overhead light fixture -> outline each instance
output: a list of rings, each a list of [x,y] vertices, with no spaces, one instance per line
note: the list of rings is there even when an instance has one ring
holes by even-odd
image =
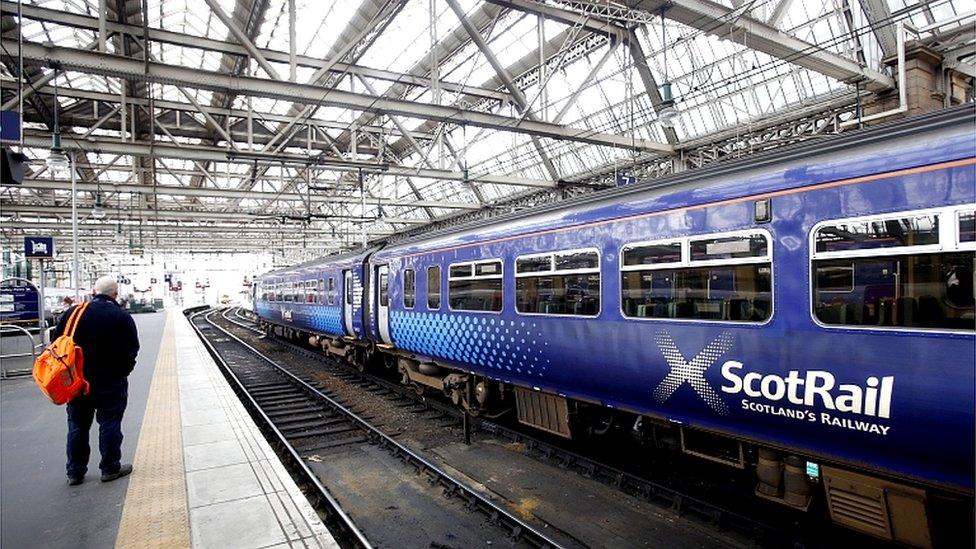
[[[680,112],[675,104],[675,100],[672,93],[671,83],[668,77],[667,52],[668,46],[665,29],[665,15],[667,4],[661,10],[662,46],[663,44],[663,59],[664,81],[660,87],[661,103],[658,112],[658,122],[663,126],[669,128],[673,128],[680,116]]]
[[[61,147],[61,139],[59,121],[59,106],[57,76],[55,74],[54,83],[54,127],[52,137],[52,144],[49,155],[45,162],[48,168],[55,172],[60,172],[65,170],[69,167],[69,162]],[[56,74],[58,69],[54,68]]]
[[[102,199],[100,192],[96,192],[96,197],[95,204],[92,210],[91,214],[93,218],[100,219],[104,218],[107,215],[103,206]]]

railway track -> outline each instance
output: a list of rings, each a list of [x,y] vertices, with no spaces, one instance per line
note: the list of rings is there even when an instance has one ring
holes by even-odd
[[[431,532],[429,524],[420,525],[424,538],[436,539],[441,535],[452,543],[490,543],[494,540],[527,547],[563,547],[562,543],[516,516],[399,442],[371,422],[369,416],[346,407],[324,391],[316,382],[274,361],[213,320],[219,311],[208,309],[188,314],[192,325],[252,415],[265,432],[320,512],[333,535],[345,546],[397,545],[403,542],[403,523],[413,521],[418,515],[427,517],[434,526],[444,525],[444,532]],[[357,515],[346,510],[326,487],[320,476],[337,473],[325,464],[308,463],[308,455],[327,455],[359,475],[392,475],[398,478],[413,476],[424,480],[419,489],[412,487],[412,494],[427,492],[443,494],[440,498],[413,498],[412,503],[421,508],[428,506],[431,510],[423,512],[377,501],[369,501],[369,511]],[[223,316],[227,319],[256,333],[256,328]],[[379,525],[385,522],[392,525],[387,532]],[[363,446],[380,450],[360,452]],[[360,529],[359,523],[367,523],[371,527]],[[354,495],[343,493],[344,498],[353,499]]]
[[[606,464],[563,447],[556,441],[545,440],[511,427],[480,418],[472,418],[472,427],[479,432],[522,447],[525,454],[545,463],[573,472],[645,501],[685,519],[716,531],[743,545],[806,547],[824,545],[825,540],[788,526],[790,522],[778,515],[771,521],[758,520],[724,506],[707,501],[676,488]],[[366,391],[402,401],[411,399],[423,410],[435,411],[438,417],[450,417],[457,424],[461,423],[463,414],[454,406],[421,396],[411,389],[335,360],[316,351],[277,337],[271,337],[274,343],[282,346],[299,356],[313,360],[331,375],[350,382]],[[225,320],[260,337],[266,336],[249,317],[242,315],[239,308],[225,310],[222,315]]]

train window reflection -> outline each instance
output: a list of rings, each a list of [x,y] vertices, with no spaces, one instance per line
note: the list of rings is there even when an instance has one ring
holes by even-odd
[[[959,243],[969,243],[976,242],[976,212],[968,211],[970,212],[959,212],[958,219]]]
[[[483,311],[498,312],[502,310],[502,263],[496,260],[458,265],[451,265],[449,269],[448,305],[451,310],[466,311]]]
[[[736,259],[763,257],[768,256],[768,243],[764,234],[755,234],[755,235],[722,237],[694,240],[690,241],[690,257],[692,261]]]
[[[976,267],[976,254],[969,252],[954,252],[872,257],[841,260],[815,260],[814,314],[822,323],[833,325],[924,328],[976,331],[976,294],[974,288],[974,271]],[[846,293],[837,293],[823,286],[819,273],[823,270],[835,269],[841,267],[852,268],[852,289]]]
[[[649,265],[675,263],[681,262],[681,242],[672,242],[653,244],[630,246],[624,248],[623,253],[623,265],[627,266],[636,265]]]
[[[379,300],[381,306],[388,307],[389,303],[389,283],[388,285],[389,278],[387,273],[382,273],[379,277],[379,288],[380,296]]]
[[[439,309],[441,300],[441,271],[440,266],[430,266],[427,270],[427,305],[429,309]]]
[[[816,252],[831,252],[939,244],[939,217],[935,213],[891,218],[843,221],[821,226],[816,233]]]
[[[516,309],[519,313],[561,315],[596,316],[600,311],[600,284],[599,253],[594,250],[577,250],[516,258]]]
[[[742,322],[762,322],[768,319],[772,313],[771,267],[769,263],[656,270],[629,270],[621,273],[622,309],[624,316],[634,318],[685,319]]]
[[[413,308],[415,303],[416,283],[415,271],[412,269],[407,269],[404,272],[403,286],[404,302],[404,308]]]

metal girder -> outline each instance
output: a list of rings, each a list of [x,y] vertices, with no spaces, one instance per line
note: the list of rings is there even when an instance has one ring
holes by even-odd
[[[886,57],[892,55],[896,52],[897,44],[897,39],[891,12],[887,0],[859,0],[860,5],[882,49],[882,57]]]
[[[142,227],[144,234],[198,234],[231,235],[241,234],[250,235],[280,235],[290,238],[306,236],[316,238],[327,236],[331,237],[332,231],[328,229],[294,226],[215,226],[211,224],[188,224],[183,221],[179,224],[153,223],[143,220],[142,222],[125,221],[120,225],[125,230]],[[45,221],[34,222],[29,219],[8,218],[3,220],[4,230],[63,231],[70,233],[70,227],[65,227],[64,223]],[[119,225],[115,220],[94,220],[89,219],[79,219],[79,229],[89,232],[96,231],[117,233]]]
[[[232,189],[224,189],[201,187],[189,187],[158,184],[152,188],[140,184],[108,182],[104,184],[77,182],[76,186],[78,191],[87,192],[105,191],[135,193],[153,192],[160,195],[203,197],[226,199],[274,200],[281,201],[304,201],[309,200],[314,204],[348,204],[359,205],[363,200],[359,197],[327,195],[312,191],[308,196],[297,193]],[[481,207],[476,204],[433,200],[413,201],[367,197],[366,204],[370,206],[385,206],[412,208],[424,207],[446,209],[475,210]],[[64,180],[38,179],[27,178],[22,184],[9,188],[14,189],[20,188],[38,190],[70,191],[70,181]]]
[[[736,10],[708,0],[641,0],[636,7],[658,14],[665,7],[667,18],[723,39],[733,40],[740,44],[747,42],[749,48],[848,83],[863,82],[870,91],[892,90],[896,85],[892,78],[878,71],[861,66],[856,62],[799,39],[751,17],[740,13]]]
[[[515,105],[524,118],[531,121],[539,121],[531,110],[527,100],[521,89],[515,85],[510,76],[494,54],[487,43],[478,30],[470,21],[465,13],[456,0],[447,0],[447,2],[472,40],[477,46],[494,70],[496,74],[512,95]],[[533,145],[539,155],[545,169],[551,179],[558,180],[560,174],[537,136],[532,136]]]
[[[507,176],[475,175],[465,178],[463,174],[453,170],[389,166],[373,163],[334,158],[321,158],[287,154],[265,154],[243,151],[236,153],[220,147],[204,145],[183,145],[157,142],[152,145],[152,153],[155,157],[185,160],[251,163],[255,160],[268,163],[321,164],[337,171],[355,171],[362,168],[386,175],[456,181],[474,181],[493,184],[548,188],[556,186],[555,182]],[[77,136],[62,133],[62,147],[67,150],[83,150],[111,154],[137,156],[150,154],[150,144],[143,142],[124,142],[107,138],[95,138],[81,139]],[[50,136],[28,131],[24,137],[25,147],[48,148],[50,144]]]
[[[156,99],[154,103],[157,111],[206,112],[214,116],[228,116],[244,120],[248,119],[248,111],[243,109],[225,108],[208,105],[202,105],[200,110],[188,102],[184,102]],[[120,96],[117,94],[69,88],[58,88],[59,97],[88,100],[116,104],[120,104]],[[256,124],[264,122],[287,122],[292,118],[284,115],[258,111],[252,111],[250,114]],[[303,124],[319,128],[343,130],[348,129],[348,124],[313,118],[303,120]],[[398,130],[375,125],[357,126],[357,131],[379,134],[399,134]],[[127,97],[125,101],[126,105],[137,105],[141,107],[148,107],[149,103],[148,99]],[[435,137],[430,133],[413,130],[408,130],[410,136],[416,139],[430,140]],[[48,95],[53,97],[54,88],[50,86],[43,86],[36,90],[41,95]],[[61,111],[61,117],[65,115],[66,111]],[[233,129],[240,122],[231,125]],[[164,112],[159,116],[164,116],[168,113]]]
[[[151,41],[241,56],[249,55],[247,50],[239,44],[159,29],[149,28],[149,37]],[[24,18],[94,31],[98,31],[98,18],[29,5],[23,5]],[[366,67],[336,61],[330,70],[333,74],[351,74],[381,80],[416,86],[429,86],[429,80],[414,75]],[[505,102],[511,98],[507,93],[450,82],[439,82],[441,88],[452,92],[467,94]],[[117,23],[109,21],[106,27],[109,33],[127,34],[141,38],[143,29],[137,26]],[[258,51],[269,61],[284,63],[290,63],[290,56],[288,52],[258,48]],[[322,59],[303,55],[296,55],[297,66],[320,69],[328,63]],[[15,14],[17,10],[16,2],[2,1],[0,7],[3,12]]]
[[[266,211],[258,211],[250,212],[237,210],[233,212],[219,212],[204,210],[177,210],[125,208],[126,215],[145,216],[155,219],[180,220],[192,220],[249,221],[257,219],[271,219],[299,215],[295,213],[270,213]],[[3,205],[4,214],[35,214],[65,216],[71,216],[71,208],[66,206],[50,206],[8,202]],[[371,223],[378,222],[394,224],[419,225],[429,223],[427,219],[405,218],[379,218],[356,216],[327,214],[325,218],[313,218],[313,220],[329,220]],[[87,203],[84,207],[91,205]]]
[[[657,83],[647,63],[647,58],[635,32],[632,29],[628,34],[628,44],[636,69],[651,103],[655,113],[659,114],[663,100]],[[665,136],[669,143],[673,145],[677,144],[678,140],[676,132],[673,127],[666,127],[662,127]]]
[[[426,119],[498,130],[628,149],[671,152],[671,146],[657,142],[537,121],[518,119],[460,108],[378,97],[368,94],[337,90],[323,90],[320,86],[277,81],[253,77],[223,75],[200,69],[144,62],[97,52],[33,43],[23,43],[23,54],[25,59],[44,62],[55,60],[66,68],[96,74],[126,78],[141,78],[160,83],[215,91],[232,90],[237,93],[284,100],[305,104],[313,104]],[[4,39],[2,45],[10,50],[17,47],[16,41]]]

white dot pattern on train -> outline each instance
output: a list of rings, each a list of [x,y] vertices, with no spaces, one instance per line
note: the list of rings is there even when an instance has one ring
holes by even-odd
[[[536,377],[544,377],[550,363],[544,350],[548,343],[543,340],[542,333],[533,322],[440,313],[423,313],[392,311],[390,319],[391,335],[397,346],[423,355],[460,362],[470,363],[506,372]]]

